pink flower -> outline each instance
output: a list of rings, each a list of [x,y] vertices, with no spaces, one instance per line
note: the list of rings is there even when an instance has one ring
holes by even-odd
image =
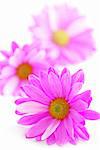
[[[31,31],[33,35],[33,39],[35,38],[39,40],[41,47],[42,47],[48,52],[47,55],[47,60],[51,62],[51,64],[59,63],[63,63],[63,64],[67,63],[69,64],[78,63],[85,59],[92,54],[95,50],[95,46],[94,41],[92,35],[92,29],[86,26],[85,17],[81,16],[75,8],[71,8],[65,4],[64,5],[58,6],[56,6],[52,8],[47,8],[47,7],[37,16],[33,16],[34,25],[31,28],[30,26],[30,31]]]
[[[73,75],[71,76],[69,71],[65,68],[62,72],[60,76],[54,69],[50,68],[48,72],[48,73],[41,72],[39,77],[38,78],[34,75],[30,75],[29,78],[29,83],[23,86],[22,88],[25,93],[28,97],[26,98],[21,98],[17,100],[15,102],[17,106],[16,113],[20,115],[25,115],[17,122],[20,124],[27,126],[31,126],[31,127],[26,134],[27,139],[28,138],[34,138],[39,141],[43,141],[46,140],[48,144],[53,144],[55,143],[59,145],[62,145],[68,142],[73,143],[71,144],[76,144],[77,140],[80,139],[87,140],[89,139],[89,135],[85,127],[85,119],[93,120],[100,119],[100,114],[92,110],[88,109],[92,100],[91,94],[91,90],[88,90],[80,94],[79,95],[79,90],[80,90],[84,82],[84,74],[82,70],[80,70]]]
[[[38,51],[37,53],[37,49],[39,49],[28,45],[24,45],[21,49],[15,42],[12,42],[12,49],[9,53],[5,51],[0,51],[3,55],[5,57],[4,61],[1,61],[0,64],[0,93],[3,94],[10,94],[19,95],[20,93],[20,88],[19,88],[22,83],[26,83],[27,81],[28,75],[33,73],[37,75],[40,71],[41,70],[47,69],[47,65],[44,59],[43,53]]]

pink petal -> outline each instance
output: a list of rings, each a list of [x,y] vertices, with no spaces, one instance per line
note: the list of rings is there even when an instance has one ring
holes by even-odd
[[[19,46],[16,42],[13,41],[11,47],[13,51],[14,53],[16,49],[20,47]]]
[[[52,72],[50,72],[48,76],[48,80],[50,87],[50,89],[52,93],[55,98],[60,97],[62,97],[62,88],[61,83],[57,75]]]
[[[53,120],[52,121],[52,122],[45,131],[41,138],[41,140],[45,140],[46,139],[51,135],[52,135],[52,132],[53,134],[59,125],[60,123],[60,121],[55,119]]]
[[[40,113],[38,114],[30,115],[22,117],[18,122],[19,124],[26,125],[31,125],[39,121],[45,117],[48,116],[48,113]]]
[[[80,70],[76,72],[72,77],[72,84],[76,83],[77,82],[83,82],[84,84],[84,74],[83,70]]]
[[[32,101],[30,102],[26,102],[21,104],[17,106],[17,111],[21,112],[22,113],[30,113],[35,114],[41,112],[47,112],[48,111],[48,107],[47,106],[37,102]]]
[[[31,129],[30,128],[26,135],[27,138],[32,138],[36,137],[44,132],[48,126],[49,126],[52,121],[51,117],[47,117],[41,120],[35,124],[34,125]]]
[[[79,100],[73,103],[70,103],[71,108],[74,109],[79,112],[85,111],[88,107],[88,104],[85,102],[81,100]]]
[[[7,65],[7,62],[3,61],[0,61],[0,72],[1,74],[1,69]]]
[[[82,55],[81,51],[79,51],[77,50],[77,46],[72,47],[72,43],[70,44],[64,48],[63,48],[62,52],[63,60],[64,60],[69,64],[74,63],[72,64],[78,63],[82,61],[82,59],[84,59],[82,56]],[[81,57],[82,57],[82,58],[81,59]]]
[[[30,76],[29,74],[28,80],[29,78],[29,83],[35,86],[36,86],[36,87],[41,89],[41,85],[38,77],[33,74],[31,74]]]
[[[41,13],[41,14],[37,16],[33,16],[33,18],[35,21],[36,26],[40,26],[47,31],[48,30],[50,30],[50,24],[49,19],[48,8],[46,7]],[[44,22],[47,20],[47,23]]]
[[[20,98],[15,101],[15,104],[18,105],[25,102],[33,101],[33,102],[35,101],[31,98],[27,98],[29,97],[25,98]],[[42,104],[44,103],[40,102],[38,102]]]
[[[29,85],[24,85],[22,88],[29,97],[30,97],[35,101],[40,102],[44,104],[49,104],[50,100],[51,99],[47,96],[45,94],[42,90],[32,85],[33,86]]]
[[[76,145],[77,143],[77,139],[71,139],[70,137],[69,141],[71,144]]]
[[[0,78],[4,78],[9,77],[15,74],[15,69],[14,68],[10,66],[7,66],[3,68],[0,74]]]
[[[67,29],[67,31],[69,35],[71,38],[76,36],[80,33],[87,29],[85,19],[84,21],[85,17],[80,17],[80,18],[73,22]]]
[[[77,42],[71,41],[71,45],[70,43],[67,47],[67,51],[63,51],[66,56],[71,60],[73,60],[74,63],[78,63],[83,60],[85,60],[87,57],[92,55],[95,49],[93,45],[93,43],[89,44],[86,42],[82,42],[84,41]],[[88,41],[88,39],[87,37],[84,38],[87,38],[86,41]],[[70,57],[73,56],[72,58]],[[69,52],[70,50],[70,54]]]
[[[9,53],[4,50],[0,50],[0,54],[4,55],[2,56],[4,57],[8,59],[9,59]]]
[[[20,64],[23,63],[25,56],[25,52],[23,51],[19,48],[17,49],[16,50],[12,56],[11,56],[9,60],[9,64],[14,67],[16,67]]]
[[[37,136],[36,139],[35,137],[36,141],[41,141],[41,135]]]
[[[20,98],[16,100],[15,103],[17,105],[18,105],[25,102],[33,101],[35,101],[31,99],[33,98]]]
[[[51,67],[48,69],[48,74],[52,72],[58,76],[59,78],[59,76],[55,69]]]
[[[61,80],[62,88],[63,96],[66,97],[67,100],[70,90],[71,86],[71,79],[70,72],[68,71],[62,75]]]
[[[85,47],[89,48],[89,52],[90,50],[93,51],[95,50],[95,43],[92,36],[92,31],[94,30],[90,29],[86,29],[86,30],[82,32],[76,36],[71,39],[71,42],[75,44],[82,45],[83,45],[84,48],[87,48]]]
[[[68,137],[66,129],[63,122],[61,122],[61,123],[57,129],[54,134],[55,134],[56,142],[58,145],[62,145],[66,143],[68,141]]]
[[[79,123],[84,122],[84,117],[79,113],[73,109],[70,109],[70,116],[75,123]]]
[[[76,145],[78,140],[78,136],[76,132],[75,131],[75,126],[74,129],[74,138],[69,138],[69,142],[74,145]]]
[[[76,126],[75,129],[77,133],[79,136],[80,137],[85,140],[88,140],[89,139],[89,135],[85,127],[81,128]]]
[[[77,83],[73,84],[68,98],[68,101],[71,102],[71,101],[75,95],[79,92],[82,87],[83,83],[82,85],[82,82],[75,82]]]
[[[69,25],[73,24],[74,21],[80,17],[78,11],[74,8],[68,7],[68,6],[64,4],[65,5],[60,6],[56,6],[56,10],[58,15],[57,18],[58,16],[58,24],[59,28],[65,29],[69,27],[67,26],[71,26]],[[67,17],[66,15],[67,13]]]
[[[27,56],[26,60],[30,62],[31,65],[32,63],[35,70],[34,64],[39,64],[43,64],[42,60],[44,60],[45,55],[45,51],[43,50],[40,51],[35,48],[32,47],[30,50],[30,51]],[[38,65],[39,69],[40,68],[42,67]],[[31,57],[33,54],[34,57],[33,58]],[[36,66],[37,65],[35,65],[35,66]]]
[[[65,73],[69,73],[69,69],[68,71],[67,68],[64,68],[61,73],[60,77],[62,78],[62,77]]]
[[[86,119],[91,120],[95,120],[100,119],[100,113],[97,112],[92,110],[87,110],[81,113]]]
[[[16,110],[15,109],[15,114],[20,115],[21,115],[21,116],[26,114],[27,113],[22,113]]]
[[[92,91],[88,90],[80,94],[75,96],[71,102],[74,102],[78,100],[82,100],[88,104],[88,108],[92,100],[91,93],[91,92]]]
[[[55,135],[54,134],[50,135],[47,139],[47,144],[50,145],[55,144],[56,140],[55,139]]]
[[[39,58],[36,57],[39,55],[40,55],[41,51],[39,52],[36,48],[35,44],[32,43],[32,45],[24,45],[23,50],[26,54],[25,60],[27,63],[27,60],[30,64],[34,64]],[[30,56],[35,56],[33,57]]]
[[[73,139],[74,139],[74,131],[73,122],[70,116],[70,114],[64,121],[64,125],[66,129],[69,136]]]
[[[51,93],[50,88],[48,81],[48,76],[45,72],[41,72],[40,75],[40,82],[43,89],[47,96],[48,95],[52,100],[54,98]]]
[[[32,64],[34,64],[33,67],[34,70],[33,71],[35,75],[39,75],[42,70],[47,71],[48,67],[47,66],[47,62],[44,61],[43,63],[43,59],[41,60],[39,61],[41,62],[36,62],[36,61]]]

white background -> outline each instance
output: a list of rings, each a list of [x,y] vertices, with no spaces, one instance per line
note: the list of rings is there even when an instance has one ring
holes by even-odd
[[[22,45],[26,42],[31,42],[31,35],[28,31],[28,27],[31,23],[32,25],[32,20],[31,16],[33,13],[37,13],[46,3],[50,5],[54,3],[60,3],[64,1],[65,0],[0,0],[0,49],[5,49],[9,50],[11,41],[15,40]],[[86,89],[90,89],[92,90],[93,100],[91,107],[92,108],[100,112],[100,0],[67,0],[65,1],[77,7],[82,13],[86,15],[91,25],[95,30],[94,35],[95,41],[96,39],[97,50],[96,54],[87,61],[81,64],[74,66],[70,66],[71,72],[81,68],[84,69],[86,81],[83,90]],[[44,143],[38,143],[32,140],[28,140],[24,138],[24,129],[18,125],[17,126],[16,120],[19,118],[14,114],[15,106],[14,102],[15,98],[5,96],[5,97],[0,96],[0,149],[5,150],[9,149],[12,150],[22,150],[20,149],[27,150],[42,150],[46,149],[59,150],[62,148],[57,146],[58,145],[48,146]],[[87,126],[88,130],[90,133],[91,137],[89,141],[84,143],[85,142],[80,142],[75,146],[69,144],[64,146],[63,146],[63,150],[65,149],[74,150],[85,150],[92,149],[90,150],[99,149],[100,147],[100,121],[87,121]]]

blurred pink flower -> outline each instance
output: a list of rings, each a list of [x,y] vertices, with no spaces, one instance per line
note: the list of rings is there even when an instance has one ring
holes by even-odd
[[[25,115],[17,122],[20,124],[27,126],[31,126],[31,127],[26,134],[27,139],[28,138],[34,138],[39,141],[43,141],[46,140],[48,144],[53,144],[55,143],[59,145],[62,145],[68,142],[73,143],[71,144],[76,144],[77,140],[80,139],[87,140],[89,139],[89,135],[85,127],[85,119],[93,120],[100,119],[100,114],[92,110],[88,110],[89,107],[92,100],[91,94],[91,90],[88,90],[80,94],[79,95],[79,90],[80,90],[84,82],[84,74],[82,70],[80,70],[73,75],[71,76],[69,71],[65,68],[60,75],[52,68],[50,68],[48,72],[48,73],[41,72],[39,77],[38,78],[34,75],[30,75],[29,78],[29,83],[23,86],[22,88],[25,93],[28,97],[27,98],[23,98],[17,99],[15,103],[16,103],[17,107],[16,112],[19,115]]]
[[[48,60],[53,64],[57,63],[66,64],[66,63],[71,64],[78,63],[84,60],[89,56],[95,51],[95,46],[94,41],[92,35],[92,29],[86,26],[86,24],[85,17],[81,16],[80,15],[76,9],[70,7],[65,4],[65,5],[56,6],[52,8],[48,8],[46,7],[39,15],[35,16],[33,16],[34,25],[30,27],[30,31],[32,32],[33,38],[35,38],[39,40],[41,47],[42,47],[48,52],[47,59]]]
[[[0,62],[0,93],[3,94],[10,94],[19,95],[20,93],[20,85],[27,82],[28,75],[34,73],[32,74],[39,75],[37,74],[41,71],[39,70],[43,70],[47,69],[47,65],[44,59],[44,54],[41,50],[39,53],[39,51],[37,52],[38,47],[36,48],[32,46],[26,45],[25,45],[21,48],[16,44],[18,43],[12,42],[12,50],[10,52],[4,51],[0,51],[0,52],[4,57],[5,58],[4,60]]]

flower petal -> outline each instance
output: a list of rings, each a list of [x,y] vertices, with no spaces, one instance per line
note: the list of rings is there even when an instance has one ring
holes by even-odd
[[[72,80],[72,84],[76,83],[77,82],[83,82],[84,84],[84,74],[83,70],[81,70],[77,71],[74,75],[73,73]]]
[[[61,123],[57,129],[56,130],[54,134],[55,134],[56,142],[58,145],[62,145],[66,143],[68,141],[68,137],[66,129],[63,122],[61,122]]]
[[[36,141],[41,141],[41,135],[37,136],[36,139],[35,137]]]
[[[71,101],[75,95],[79,92],[82,87],[83,83],[82,85],[82,82],[78,82],[74,84],[73,84],[68,98],[68,101],[71,102]]]
[[[84,122],[84,117],[79,113],[73,109],[70,109],[70,116],[73,120],[75,123],[79,123]]]
[[[71,119],[70,114],[64,121],[64,125],[66,129],[69,136],[73,139],[74,139],[74,130],[72,118]]]
[[[81,139],[88,140],[89,139],[89,135],[85,127],[81,128],[76,126],[75,129],[79,137],[83,138]]]
[[[78,52],[77,47],[74,46],[74,49],[70,43],[68,46],[64,47],[62,52],[63,60],[64,62],[64,59],[66,63],[67,62],[69,64],[73,64],[81,62],[83,59],[81,52],[81,50],[79,54],[79,50]],[[66,51],[66,49],[67,49],[67,50]],[[58,61],[58,63],[59,63],[59,62]]]
[[[62,88],[63,96],[66,97],[67,100],[70,90],[71,86],[71,79],[70,72],[68,71],[62,75],[61,80]]]
[[[28,79],[30,84],[31,84],[37,87],[37,88],[41,88],[40,82],[38,78],[38,77],[33,74],[29,75]]]
[[[11,45],[12,50],[14,53],[16,49],[20,47],[19,46],[16,42],[13,41]]]
[[[49,104],[50,100],[48,96],[46,96],[44,92],[40,89],[34,86],[28,85],[24,85],[22,88],[29,97],[32,97],[33,100],[39,102],[43,103],[44,104]]]
[[[100,113],[97,112],[92,110],[87,110],[81,113],[86,119],[91,120],[95,120],[100,119]]]
[[[8,77],[9,77],[15,74],[15,69],[14,68],[10,66],[8,66],[4,67],[1,71],[0,76],[1,79]]]
[[[17,105],[18,105],[25,102],[33,101],[35,101],[31,99],[33,98],[20,98],[16,100],[15,103]]]
[[[60,78],[62,78],[62,76],[66,73],[70,71],[66,68],[64,68],[61,73]]]
[[[20,115],[21,116],[26,114],[27,113],[22,113],[16,110],[15,109],[15,114]]]
[[[59,28],[64,29],[68,28],[72,23],[73,25],[74,20],[75,21],[79,18],[80,18],[79,14],[77,10],[78,9],[68,7],[65,3],[64,5],[58,6],[54,6],[56,7],[56,11],[58,15],[57,14],[58,20],[58,22]]]
[[[70,37],[74,37],[77,36],[77,35],[85,30],[86,30],[86,23],[84,19],[86,18],[84,17],[80,17],[80,18],[73,22],[67,29],[67,31],[70,36]]]
[[[76,36],[72,38],[71,39],[71,43],[74,47],[76,44],[77,48],[79,45],[80,47],[81,48],[85,49],[83,52],[82,49],[81,50],[81,51],[84,55],[85,57],[85,53],[88,54],[92,54],[93,52],[93,50],[94,52],[96,48],[95,47],[95,41],[93,40],[93,36],[92,35],[93,29],[88,29],[87,27],[87,29],[80,33]]]
[[[59,126],[60,122],[60,121],[55,119],[53,120],[52,121],[52,122],[48,127],[44,133],[41,138],[41,140],[45,140],[46,139],[53,133],[54,133],[58,126]]]
[[[26,59],[26,55],[25,51],[22,50],[24,49],[17,48],[15,52],[13,54],[9,59],[9,64],[14,67],[19,67],[17,66],[24,62],[25,57]]]
[[[17,106],[17,111],[21,112],[22,113],[30,113],[35,114],[41,112],[47,112],[48,111],[47,107],[48,108],[47,106],[37,102],[32,101],[30,102],[26,102],[21,104]]]
[[[50,89],[52,93],[55,98],[58,97],[62,97],[62,88],[60,80],[56,74],[52,72],[50,72],[48,76],[48,80],[50,87]]]
[[[47,96],[48,95],[52,100],[54,98],[51,93],[50,88],[48,81],[48,76],[45,72],[41,72],[40,75],[40,82],[43,89]]]
[[[71,102],[74,102],[78,100],[82,100],[88,104],[88,108],[92,100],[91,93],[91,92],[92,91],[88,90],[84,92],[75,96]]]
[[[30,128],[26,135],[26,138],[32,138],[36,137],[44,132],[48,126],[49,126],[52,121],[51,117],[47,117],[41,120],[35,124],[34,125],[32,128]]]
[[[88,104],[85,102],[81,100],[79,100],[73,103],[70,103],[71,108],[74,109],[79,112],[85,111],[88,107]]]
[[[58,76],[59,78],[59,76],[55,69],[51,67],[48,69],[48,74],[52,72]]]
[[[21,118],[18,122],[19,124],[26,125],[31,125],[37,122],[43,118],[49,115],[48,114],[47,112],[45,113],[40,113],[32,115],[25,116]]]
[[[47,143],[48,145],[55,144],[56,140],[55,139],[55,135],[54,134],[50,135],[47,139]]]
[[[2,56],[8,59],[9,59],[10,54],[8,54],[10,53],[4,50],[0,50],[0,56],[2,53]],[[0,65],[1,65],[1,64],[0,63]]]

